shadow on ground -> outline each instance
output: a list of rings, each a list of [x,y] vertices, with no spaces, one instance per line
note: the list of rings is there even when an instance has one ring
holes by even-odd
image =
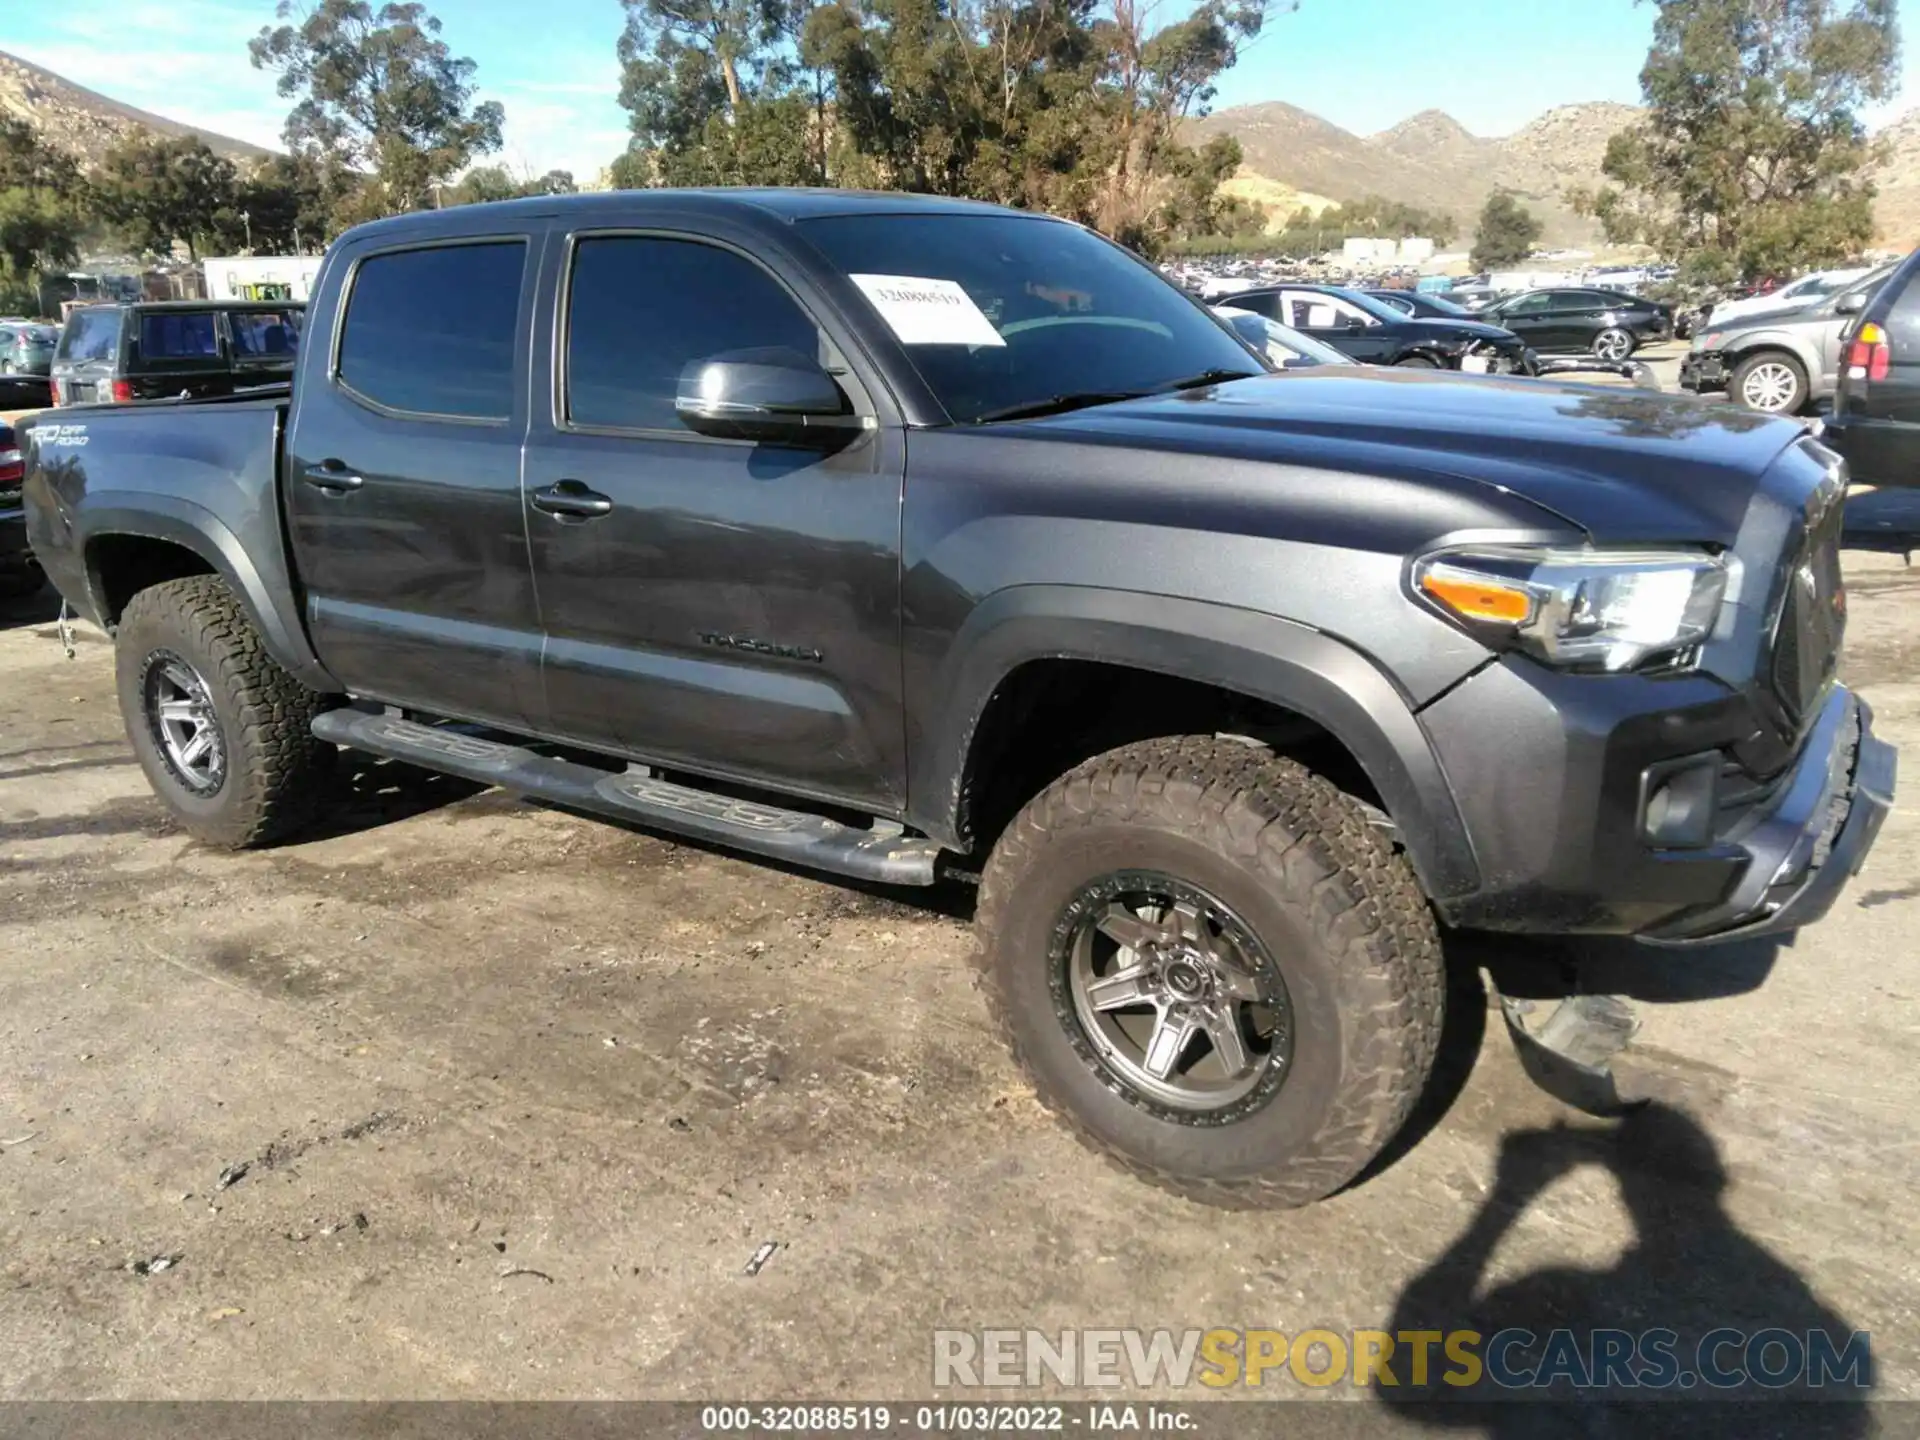
[[[1722,1203],[1729,1176],[1708,1132],[1681,1109],[1654,1102],[1612,1126],[1568,1125],[1510,1133],[1501,1144],[1493,1187],[1469,1225],[1402,1291],[1390,1333],[1436,1332],[1425,1384],[1417,1383],[1410,1352],[1403,1352],[1394,1385],[1374,1391],[1379,1401],[1429,1426],[1492,1436],[1687,1434],[1693,1436],[1866,1435],[1876,1428],[1861,1402],[1874,1385],[1873,1361],[1845,1318],[1820,1301],[1797,1272],[1736,1226]],[[1583,1167],[1601,1167],[1615,1177],[1636,1237],[1615,1264],[1602,1270],[1553,1265],[1500,1281],[1492,1273],[1497,1248],[1551,1185]],[[1822,1402],[1788,1411],[1735,1403],[1654,1407],[1621,1417],[1586,1405],[1539,1404],[1584,1399],[1610,1379],[1609,1401],[1658,1395],[1724,1401],[1760,1399]],[[1478,1331],[1484,1372],[1470,1385],[1467,1368],[1446,1358],[1439,1336],[1462,1330]]]

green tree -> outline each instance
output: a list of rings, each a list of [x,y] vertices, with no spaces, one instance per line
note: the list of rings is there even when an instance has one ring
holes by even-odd
[[[1699,278],[1755,277],[1845,258],[1871,240],[1873,188],[1863,175],[1875,154],[1859,116],[1862,106],[1889,98],[1900,79],[1896,0],[1651,0],[1657,7],[1653,43],[1640,78],[1649,114],[1609,143],[1602,170],[1615,185],[1583,200],[1613,240],[1641,240],[1678,259]]]
[[[538,177],[524,180],[516,179],[508,169],[498,165],[473,168],[442,196],[442,203],[450,205],[499,201],[525,197],[576,193],[577,187],[571,172],[553,169]]]
[[[78,168],[71,158],[45,145],[32,125],[10,117],[0,117],[0,291],[7,309],[33,313],[39,309],[39,278],[51,269],[74,261],[81,227],[77,198],[82,188]]]
[[[811,0],[622,0],[627,19],[617,48],[622,67],[620,102],[629,112],[634,141],[614,166],[614,180],[620,186],[724,184],[826,184],[826,77],[799,61],[799,40],[811,10]]]
[[[1230,142],[1196,150],[1178,140],[1180,124],[1209,104],[1217,80],[1266,21],[1269,0],[1203,0],[1176,22],[1157,24],[1152,4],[1129,0],[840,0],[814,9],[804,31],[801,55],[829,77],[838,139],[849,157],[837,177],[897,188],[963,195],[1068,215],[1149,252],[1179,236],[1250,224],[1251,216],[1217,196],[1240,158]]]
[[[358,188],[361,180],[339,164],[330,166],[305,152],[271,156],[240,177],[233,207],[222,226],[219,240],[226,248],[266,254],[311,252],[324,246],[336,231],[334,216],[344,199]]]
[[[1482,270],[1514,265],[1527,260],[1542,231],[1542,223],[1507,190],[1495,190],[1485,203],[1478,218],[1470,260],[1475,269]]]
[[[161,136],[142,129],[128,135],[105,154],[89,181],[94,210],[120,230],[135,247],[153,253],[169,252],[176,241],[185,244],[191,257],[198,259],[204,243],[230,230],[238,206],[238,179],[234,165],[194,136]]]
[[[280,96],[297,99],[283,133],[289,149],[364,174],[368,183],[342,197],[335,217],[348,221],[428,206],[435,190],[478,157],[500,149],[504,114],[498,102],[475,100],[474,61],[455,56],[441,36],[442,24],[420,3],[373,4],[368,0],[322,0],[298,16],[291,0],[280,0],[275,14],[282,24],[263,28],[249,46],[254,67],[277,72]]]

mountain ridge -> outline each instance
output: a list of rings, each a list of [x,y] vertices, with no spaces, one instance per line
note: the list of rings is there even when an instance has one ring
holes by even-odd
[[[144,128],[165,136],[196,136],[217,153],[237,161],[255,161],[275,153],[264,147],[167,118],[112,99],[12,54],[0,50],[0,115],[26,120],[49,143],[86,164],[97,163],[108,150],[134,130]]]
[[[1372,135],[1360,136],[1283,100],[1228,107],[1189,123],[1189,135],[1200,140],[1224,134],[1240,140],[1244,157],[1236,193],[1303,193],[1341,204],[1375,195],[1453,216],[1463,245],[1488,195],[1497,187],[1513,191],[1543,222],[1542,243],[1549,246],[1592,246],[1601,240],[1598,224],[1573,209],[1572,191],[1597,189],[1606,182],[1600,168],[1609,139],[1645,114],[1639,107],[1608,101],[1576,102],[1553,107],[1506,136],[1476,136],[1445,110],[1426,109]],[[1913,110],[1875,132],[1889,152],[1871,173],[1881,192],[1875,208],[1880,241],[1907,247],[1920,243],[1920,110]],[[1288,215],[1271,207],[1270,223],[1277,227]]]

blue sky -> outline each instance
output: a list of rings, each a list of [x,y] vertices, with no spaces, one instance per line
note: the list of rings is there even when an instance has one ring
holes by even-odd
[[[1445,109],[1478,135],[1508,134],[1553,105],[1592,100],[1638,101],[1637,75],[1651,35],[1652,10],[1631,0],[1302,0],[1297,12],[1277,17],[1222,82],[1216,106],[1282,99],[1366,135],[1426,108]],[[274,145],[287,108],[268,75],[250,68],[245,42],[272,18],[273,0],[0,0],[0,47],[129,104],[260,143]],[[624,20],[617,0],[429,0],[456,52],[474,57],[483,94],[504,103],[508,116],[505,164],[530,174],[561,166],[587,179],[625,146],[625,113],[617,106],[618,66],[613,48]],[[1920,46],[1920,0],[1899,0],[1908,51]],[[1920,104],[1920,89],[1911,85],[1875,122]]]

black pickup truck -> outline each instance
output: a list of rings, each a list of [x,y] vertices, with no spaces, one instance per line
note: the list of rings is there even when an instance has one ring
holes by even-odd
[[[1820,917],[1865,856],[1891,799],[1895,757],[1835,672],[1845,613],[1838,552],[1845,465],[1792,423],[1628,391],[1333,365],[1274,374],[1225,325],[1123,250],[1068,222],[927,197],[744,190],[597,194],[401,216],[346,233],[323,264],[290,394],[60,410],[25,425],[30,540],[56,586],[116,638],[119,690],[131,741],[154,786],[194,836],[236,847],[290,838],[321,801],[336,747],[350,746],[865,881],[929,885],[946,869],[978,873],[977,933],[988,996],[1041,1097],[1098,1148],[1159,1183],[1221,1203],[1305,1203],[1348,1183],[1400,1128],[1432,1065],[1444,1010],[1440,927],[1637,935],[1675,948],[1796,928]]]

